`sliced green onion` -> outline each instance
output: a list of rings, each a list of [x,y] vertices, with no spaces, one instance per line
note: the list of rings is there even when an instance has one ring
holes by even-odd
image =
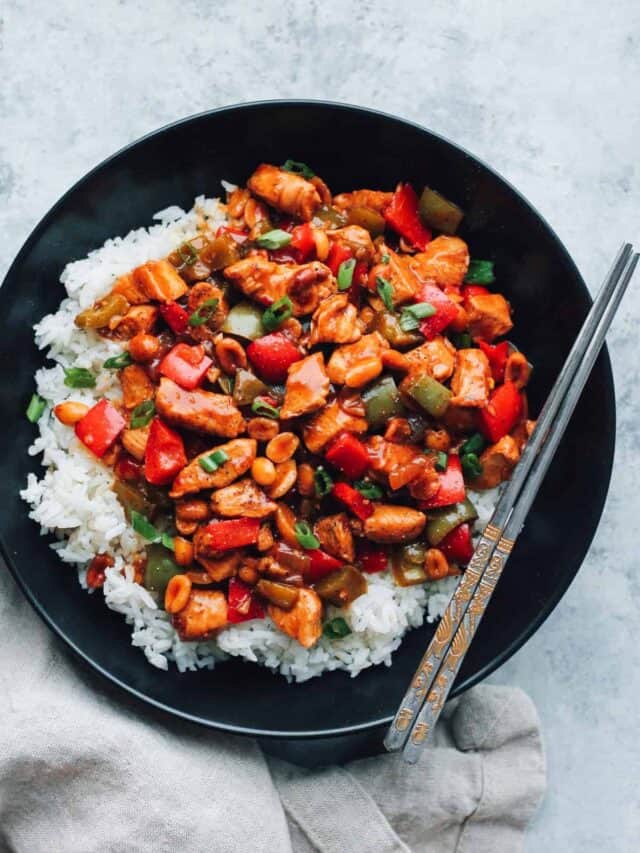
[[[303,522],[296,522],[294,529],[298,543],[305,549],[317,549],[320,545],[320,541],[313,533],[307,522],[301,521]]]
[[[333,480],[327,471],[321,465],[314,471],[314,483],[315,493],[318,498],[321,498],[330,493],[333,487]]]
[[[206,300],[189,316],[188,323],[191,326],[196,327],[205,324],[211,317],[217,309],[219,302],[219,298],[212,298],[207,300]]]
[[[225,394],[230,395],[233,393],[235,382],[235,377],[231,377],[221,374],[217,381],[221,389]]]
[[[120,369],[130,365],[133,363],[133,359],[128,351],[124,351],[117,356],[111,357],[104,361],[103,367],[107,369]]]
[[[184,265],[191,266],[198,260],[198,253],[191,243],[185,242],[176,250]]]
[[[381,257],[381,263],[384,264],[388,264],[390,261],[390,257],[388,253],[384,253]]]
[[[143,514],[131,509],[130,516],[133,529],[148,541],[155,544],[159,543],[170,550],[174,550],[174,539],[166,533],[158,531]]]
[[[308,165],[302,162],[291,160],[293,159],[287,159],[281,168],[285,171],[302,176],[307,179],[314,178],[315,174]]]
[[[420,327],[420,320],[433,316],[436,312],[434,306],[427,302],[423,302],[407,306],[403,308],[399,319],[400,326],[403,331],[412,331]]]
[[[355,487],[365,498],[373,500],[382,498],[384,495],[383,489],[378,485],[372,482],[365,480],[359,480],[354,483]]]
[[[451,336],[452,343],[453,343],[456,349],[467,349],[473,347],[473,340],[468,332],[462,332],[464,333],[455,334]]]
[[[282,248],[286,246],[291,242],[292,236],[290,233],[280,229],[274,229],[263,234],[257,238],[256,243],[262,248],[273,250]]]
[[[393,301],[394,290],[392,285],[388,280],[378,275],[376,278],[377,287],[377,291],[387,310],[393,312],[394,308]]]
[[[280,414],[280,409],[274,407],[259,397],[257,397],[253,402],[251,406],[252,412],[259,416],[261,416],[273,419],[278,419]]]
[[[460,452],[462,455],[467,454],[478,454],[485,448],[485,438],[478,432],[476,432],[461,445]]]
[[[286,320],[292,316],[293,308],[293,304],[291,300],[288,296],[285,296],[275,301],[270,307],[266,309],[262,316],[262,324],[265,330],[272,331],[276,329]]]
[[[335,618],[325,623],[323,630],[323,635],[329,639],[340,639],[345,637],[352,633],[352,632],[346,621],[341,617],[335,617]]]
[[[437,453],[435,466],[436,470],[443,472],[446,471],[448,464],[448,455],[444,451],[440,451]]]
[[[155,413],[155,403],[153,399],[148,399],[137,405],[131,412],[130,424],[130,428],[133,429],[143,428],[149,424]]]
[[[481,475],[483,471],[483,467],[479,460],[478,456],[474,453],[465,453],[460,459],[463,472],[466,477],[473,479]]]
[[[483,285],[491,284],[495,281],[494,270],[494,262],[486,260],[470,260],[469,267],[464,280],[467,283],[471,283]]]
[[[355,259],[350,259],[342,262],[339,267],[337,278],[337,286],[339,291],[343,291],[349,289],[352,283],[354,271],[356,263]]]
[[[65,385],[72,388],[91,388],[96,386],[96,378],[88,369],[72,367],[70,368],[64,368],[65,377],[64,382]]]
[[[36,423],[40,418],[46,407],[46,400],[34,393],[31,398],[30,402],[26,411],[26,418],[32,423]]]
[[[212,473],[228,460],[228,456],[226,452],[221,450],[217,450],[207,456],[201,458],[198,460],[201,468],[208,473]]]

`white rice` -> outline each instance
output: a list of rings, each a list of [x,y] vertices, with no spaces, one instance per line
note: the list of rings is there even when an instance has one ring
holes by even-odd
[[[107,571],[103,592],[107,607],[122,614],[132,627],[132,644],[142,650],[150,663],[166,671],[170,660],[182,671],[213,667],[216,661],[231,655],[262,664],[292,680],[303,681],[329,670],[342,669],[354,676],[367,667],[383,663],[390,666],[391,657],[407,630],[440,617],[457,582],[456,578],[405,588],[396,586],[389,571],[368,576],[368,591],[346,609],[329,608],[328,618],[341,614],[353,632],[341,640],[322,639],[309,650],[279,631],[269,619],[254,620],[225,628],[215,640],[197,643],[180,641],[168,615],[160,608],[156,597],[133,580],[132,557],[144,549],[144,540],[128,525],[122,507],[111,488],[112,472],[88,452],[71,429],[60,424],[50,413],[53,406],[69,398],[92,405],[103,397],[119,399],[121,392],[116,372],[102,369],[103,360],[122,351],[122,345],[76,327],[73,317],[109,291],[117,277],[148,260],[162,258],[195,234],[199,224],[207,220],[214,229],[225,220],[225,209],[218,199],[197,198],[189,213],[173,205],[153,216],[157,224],[108,241],[86,258],[67,265],[60,278],[68,294],[55,314],[44,317],[35,327],[36,343],[55,364],[36,371],[37,392],[49,403],[39,422],[39,434],[29,451],[31,455],[41,454],[45,472],[41,480],[31,473],[21,495],[31,506],[30,517],[40,525],[42,535],[53,531],[58,540],[52,546],[61,560],[77,566],[80,583],[85,586],[86,565],[98,552],[113,555],[116,565]],[[97,376],[96,388],[78,390],[65,387],[63,367],[89,367]],[[487,523],[495,502],[495,493],[487,492],[471,496],[479,512],[478,529]]]

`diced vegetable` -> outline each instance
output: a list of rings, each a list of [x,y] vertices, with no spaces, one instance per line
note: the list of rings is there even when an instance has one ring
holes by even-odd
[[[465,302],[474,296],[481,295],[485,295],[489,294],[489,290],[485,286],[474,284],[464,284],[461,288],[460,292]]]
[[[411,245],[415,248],[423,251],[431,240],[431,232],[422,223],[419,216],[419,208],[418,197],[410,184],[406,183],[399,185],[393,195],[391,202],[384,211],[384,217],[389,225]]]
[[[37,394],[33,394],[25,414],[27,418],[31,423],[36,423],[42,415],[46,407],[46,401]]]
[[[431,340],[443,331],[458,315],[458,306],[441,290],[436,285],[424,284],[419,295],[419,302],[427,302],[435,309],[435,313],[423,320],[420,325],[420,330],[427,340]]]
[[[160,313],[165,322],[174,333],[180,335],[185,333],[189,324],[189,315],[187,311],[176,302],[167,302],[160,305]]]
[[[173,537],[166,533],[158,530],[154,527],[145,515],[136,510],[132,509],[130,513],[130,518],[133,529],[151,543],[156,544],[160,544],[164,547],[170,550],[174,550],[174,542]]]
[[[125,511],[126,518],[130,520],[134,511],[147,517],[152,516],[157,509],[156,505],[144,491],[138,486],[133,485],[120,479],[115,479],[111,487]]]
[[[213,297],[202,302],[189,316],[188,321],[188,325],[194,327],[198,327],[206,324],[211,318],[217,310],[219,303],[219,298]]]
[[[146,427],[152,419],[155,413],[155,404],[154,400],[148,399],[139,404],[132,410],[130,420],[130,429],[138,429]]]
[[[228,607],[227,616],[228,622],[235,624],[254,619],[260,619],[265,617],[265,611],[263,605],[256,597],[252,588],[235,577],[232,577],[229,581],[228,592]]]
[[[485,447],[485,441],[483,437],[480,433],[475,433],[460,446],[460,454],[468,454],[470,453],[478,455]]]
[[[354,483],[357,490],[366,498],[372,500],[377,500],[384,497],[384,491],[381,486],[373,482],[365,480],[359,480]]]
[[[176,564],[165,548],[160,545],[148,545],[146,549],[147,560],[145,570],[144,584],[146,588],[164,595],[167,586],[172,577],[183,572],[182,568]]]
[[[321,465],[314,471],[314,488],[316,497],[321,498],[330,493],[334,485],[331,477],[327,471]]]
[[[242,368],[237,368],[235,376],[235,381],[233,387],[233,399],[235,404],[239,406],[244,406],[252,404],[256,397],[269,391],[268,386],[252,373]]]
[[[419,209],[421,219],[424,224],[429,227],[449,235],[455,234],[464,215],[460,207],[447,199],[435,190],[425,187],[420,198]]]
[[[323,629],[323,635],[331,640],[341,639],[353,633],[343,617],[336,617],[324,624]]]
[[[506,382],[491,393],[487,406],[479,411],[480,428],[483,433],[493,444],[512,430],[522,415],[522,400],[517,386],[511,382]]]
[[[302,359],[302,354],[292,341],[282,333],[276,332],[254,340],[247,348],[247,356],[259,374],[266,382],[275,383],[280,383],[286,380],[288,368],[294,363]]]
[[[420,508],[428,510],[458,503],[464,500],[465,496],[465,487],[461,464],[459,456],[454,454],[450,454],[447,461],[446,470],[438,473],[440,484],[438,491],[433,497],[426,501],[420,502]]]
[[[179,343],[173,347],[162,360],[158,368],[160,373],[172,380],[186,390],[193,390],[201,383],[207,371],[214,361],[206,355],[201,345],[191,346],[185,343]]]
[[[478,345],[481,350],[487,357],[495,383],[499,384],[504,381],[505,371],[507,360],[509,356],[509,343],[505,341],[493,345],[479,339]]]
[[[337,241],[332,243],[325,263],[329,268],[334,276],[337,276],[340,266],[346,261],[350,260],[353,256],[351,248],[343,243]]]
[[[299,175],[306,179],[314,178],[315,174],[308,165],[302,162],[291,160],[293,159],[287,159],[281,168],[286,171]]]
[[[232,307],[226,317],[222,327],[223,332],[250,340],[254,340],[264,335],[265,330],[262,323],[263,314],[261,310],[256,306],[247,302],[240,302]]]
[[[426,374],[423,374],[412,377],[407,386],[407,392],[411,398],[429,414],[433,417],[441,417],[447,409],[452,395],[450,390],[436,380]]]
[[[261,248],[270,249],[279,249],[290,244],[293,236],[289,233],[281,229],[274,229],[259,236],[256,242]]]
[[[438,546],[448,560],[459,565],[466,565],[470,560],[474,551],[471,534],[471,529],[469,523],[463,523],[452,530],[441,540]]]
[[[154,485],[165,485],[172,481],[187,463],[187,459],[182,438],[177,432],[168,427],[160,418],[156,417],[152,420],[145,451],[144,462],[144,474],[147,481]]]
[[[436,309],[428,302],[421,302],[404,307],[401,312],[399,322],[404,332],[413,331],[420,328],[420,321],[432,316],[436,313]]]
[[[273,398],[260,396],[255,398],[251,406],[252,412],[258,416],[273,419],[278,419],[280,414],[280,409],[274,406],[269,400],[273,400]]]
[[[304,574],[305,578],[312,583],[318,580],[328,574],[337,570],[342,565],[341,561],[321,550],[317,549],[312,549],[307,552],[310,558],[310,562]]]
[[[477,511],[469,499],[465,498],[463,502],[441,509],[431,511],[425,528],[425,534],[428,541],[432,546],[438,546],[443,539],[454,529],[461,524],[474,520],[478,517]]]
[[[344,566],[334,572],[320,579],[315,585],[315,590],[320,597],[338,607],[346,606],[367,591],[367,582],[363,574],[353,566]]]
[[[394,308],[393,298],[394,296],[394,289],[392,284],[388,280],[381,276],[376,276],[376,289],[379,296],[388,311],[393,312]]]
[[[404,407],[396,384],[392,376],[385,376],[367,389],[362,395],[362,399],[365,405],[366,419],[371,429],[376,429],[385,425],[391,417],[401,416],[404,412]]]
[[[417,332],[408,332],[404,330],[400,324],[399,317],[391,312],[377,312],[372,322],[373,330],[377,331],[390,343],[392,347],[399,349],[405,349],[423,342],[423,338],[421,334]]]
[[[349,290],[352,284],[356,262],[354,258],[342,262],[338,270],[337,281],[337,286],[339,291]]]
[[[356,436],[348,432],[343,432],[335,438],[325,453],[325,459],[351,479],[361,477],[371,464],[366,447]]]
[[[356,225],[361,227],[368,231],[373,239],[381,235],[385,232],[386,222],[384,216],[371,208],[360,206],[353,206],[347,212],[347,221],[349,225]]]
[[[368,574],[378,573],[387,569],[389,560],[388,553],[386,549],[367,540],[361,540],[358,545],[357,552],[357,559],[361,567],[362,571]]]
[[[426,547],[422,542],[413,542],[399,548],[394,552],[392,560],[392,569],[395,582],[400,586],[405,587],[420,584],[429,580],[425,567]]]
[[[213,550],[224,551],[255,544],[257,540],[261,519],[247,518],[209,522],[205,529],[208,537],[208,542]]]
[[[200,466],[206,473],[214,473],[222,465],[229,460],[229,458],[226,452],[222,450],[216,450],[208,456],[199,457],[198,462]]]
[[[313,533],[308,523],[303,521],[295,523],[294,528],[297,541],[304,549],[310,550],[319,548],[320,543],[317,537]]]
[[[68,368],[63,368],[65,376],[64,383],[67,386],[75,389],[84,388],[93,388],[96,384],[96,379],[93,373],[85,368],[72,367]]]
[[[460,459],[464,476],[469,479],[473,479],[480,476],[483,472],[483,468],[476,453],[466,453],[460,456]]]
[[[355,515],[363,521],[370,517],[374,512],[374,506],[371,501],[364,497],[357,490],[345,483],[338,483],[333,486],[332,492],[333,496],[342,503]]]
[[[75,432],[78,437],[97,457],[101,458],[114,443],[126,425],[126,421],[113,405],[107,400],[103,399],[93,406],[81,420],[75,426]]]
[[[117,356],[106,359],[103,363],[103,368],[108,369],[121,369],[132,364],[133,364],[133,359],[128,351],[124,351]]]
[[[286,584],[261,578],[256,585],[256,591],[274,605],[288,611],[292,609],[297,602],[299,595],[299,591],[296,587]]]
[[[130,306],[127,300],[123,295],[116,293],[111,293],[101,300],[78,314],[75,319],[75,323],[79,328],[88,329],[94,329],[106,327],[111,319],[117,316],[121,316],[125,314]]]
[[[495,281],[494,270],[494,265],[492,261],[484,260],[471,260],[469,266],[467,273],[465,277],[465,282],[484,285],[491,284]]]
[[[295,252],[298,263],[305,263],[315,254],[316,248],[313,229],[309,222],[298,226],[292,229],[289,247]]]
[[[269,332],[273,331],[279,327],[286,320],[292,316],[293,303],[288,296],[283,296],[282,298],[274,302],[270,307],[266,309],[262,316],[262,324],[265,330]]]

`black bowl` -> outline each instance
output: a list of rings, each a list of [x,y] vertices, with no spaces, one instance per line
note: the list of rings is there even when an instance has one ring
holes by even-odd
[[[427,183],[459,203],[466,213],[461,234],[469,243],[473,257],[495,259],[499,286],[512,302],[516,324],[513,338],[536,366],[530,388],[531,410],[535,415],[556,376],[590,305],[588,291],[563,245],[542,218],[508,183],[464,150],[418,126],[384,114],[343,105],[314,102],[267,102],[229,107],[186,119],[141,139],[104,162],[75,185],[42,220],[19,253],[4,282],[0,328],[0,410],[4,418],[5,452],[0,489],[1,547],[10,569],[35,609],[75,652],[123,689],[174,714],[227,731],[295,738],[363,731],[389,721],[433,629],[431,625],[409,632],[389,667],[377,666],[352,679],[346,673],[329,673],[301,685],[290,685],[280,676],[238,661],[222,664],[213,672],[186,673],[156,671],[130,643],[130,630],[121,617],[107,609],[98,595],[86,596],[77,583],[75,571],[60,565],[17,495],[30,471],[40,472],[39,462],[26,454],[36,432],[23,413],[34,389],[33,374],[43,361],[33,342],[32,323],[55,309],[65,293],[58,280],[63,267],[113,236],[151,222],[152,213],[173,203],[188,208],[197,194],[219,194],[221,178],[242,184],[259,161],[280,163],[289,158],[309,162],[335,192],[361,187],[392,189],[399,179],[410,180],[417,188]],[[599,359],[577,411],[456,682],[455,694],[483,679],[519,648],[553,609],[578,570],[594,534],[605,501],[614,450],[615,406],[610,364],[606,352]]]

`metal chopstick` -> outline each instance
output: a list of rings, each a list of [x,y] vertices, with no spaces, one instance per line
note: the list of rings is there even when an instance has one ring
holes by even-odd
[[[385,746],[390,752],[402,748],[408,736],[410,727],[427,694],[431,681],[436,675],[442,660],[478,584],[513,505],[538,451],[550,429],[596,326],[630,256],[632,249],[629,244],[624,244],[619,251],[558,378],[542,410],[533,434],[525,447],[522,457],[495,510],[490,523],[481,537],[473,557],[463,576],[440,622],[434,638],[426,652],[402,701],[385,739]]]
[[[573,413],[602,346],[609,328],[637,265],[640,255],[634,254],[622,272],[617,286],[612,293],[571,383],[553,426],[536,458],[493,553],[445,656],[444,660],[427,694],[426,700],[416,718],[404,748],[403,756],[408,763],[415,763],[433,730],[466,653],[477,629],[528,513]]]

